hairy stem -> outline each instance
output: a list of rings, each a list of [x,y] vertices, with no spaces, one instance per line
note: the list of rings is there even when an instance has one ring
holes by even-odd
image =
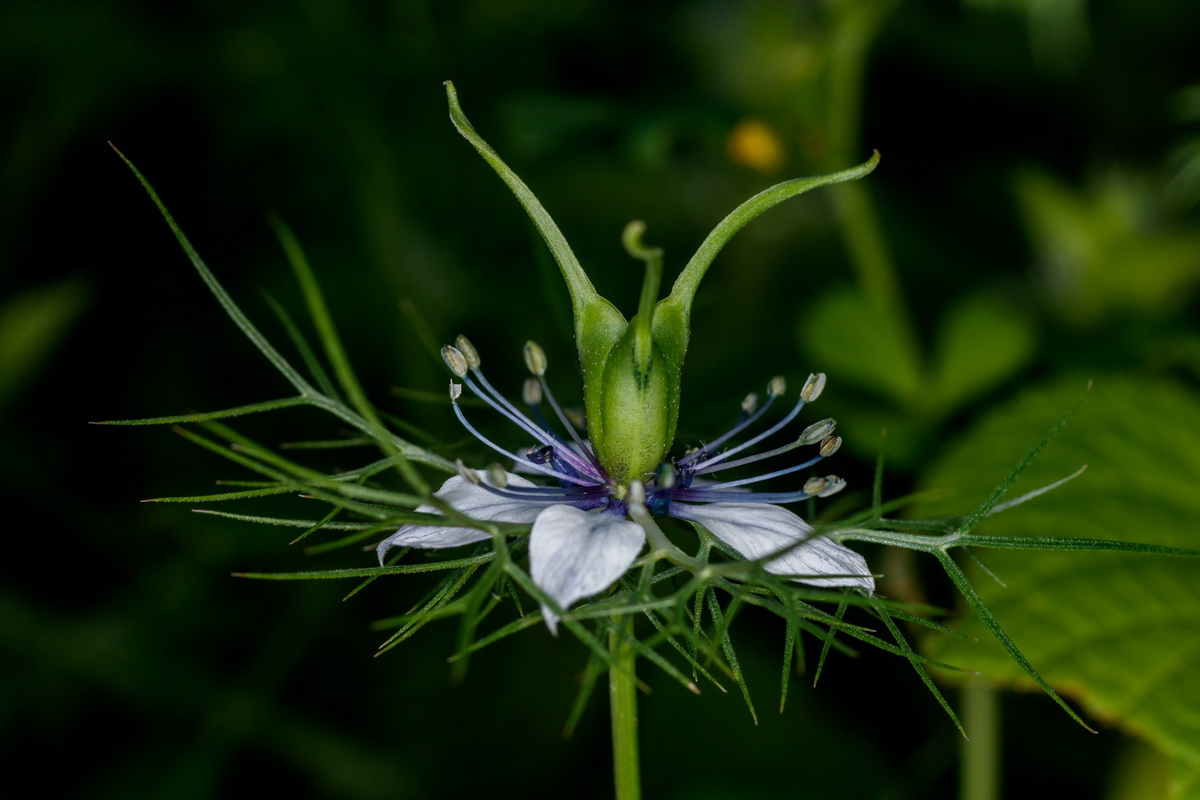
[[[615,619],[615,628],[609,634],[609,647],[612,658],[609,672],[610,680],[610,709],[612,725],[615,790],[617,800],[639,800],[641,796],[638,742],[637,695],[635,664],[636,654],[628,639],[628,635],[632,633],[632,617]]]

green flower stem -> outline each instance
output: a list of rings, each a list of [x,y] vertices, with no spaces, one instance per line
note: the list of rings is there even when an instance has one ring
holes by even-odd
[[[997,800],[1000,796],[1001,739],[1000,734],[1000,716],[997,692],[993,686],[980,681],[970,681],[962,688],[962,711],[965,726],[972,738],[963,740],[960,744],[960,800]]]
[[[609,646],[612,662],[609,669],[610,699],[610,709],[612,724],[615,795],[618,800],[637,800],[641,797],[638,743],[637,686],[635,667],[636,653],[629,639],[632,629],[632,617],[614,619],[615,629],[609,632]]]

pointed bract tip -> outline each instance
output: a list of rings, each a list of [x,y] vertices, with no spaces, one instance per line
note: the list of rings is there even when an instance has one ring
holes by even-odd
[[[801,398],[806,402],[811,402],[816,400],[820,396],[825,386],[827,376],[823,373],[810,374],[801,391]]]
[[[530,377],[525,380],[522,391],[522,398],[525,404],[532,406],[538,405],[542,399],[542,389],[540,383],[536,378]]]
[[[463,335],[456,336],[456,346],[465,359],[467,365],[470,370],[476,370],[481,366],[481,361],[478,352],[469,339]]]
[[[780,396],[784,394],[786,390],[786,379],[782,376],[775,376],[769,381],[768,388],[768,392],[773,396]]]
[[[527,341],[524,346],[523,353],[524,361],[527,368],[533,375],[540,377],[544,376],[548,365],[544,350],[535,342],[531,341]]]
[[[441,351],[441,354],[445,362],[454,374],[460,378],[465,377],[468,371],[468,363],[462,352],[452,345],[444,345]]]
[[[462,390],[462,385],[451,381],[449,385],[449,394],[452,402],[456,401],[461,396]]]

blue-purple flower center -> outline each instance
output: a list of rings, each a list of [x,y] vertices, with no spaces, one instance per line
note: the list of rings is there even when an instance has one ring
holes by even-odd
[[[791,424],[807,403],[817,398],[824,384],[824,374],[815,374],[808,378],[797,401],[782,419],[736,445],[725,447],[730,441],[749,433],[784,392],[783,379],[775,378],[769,384],[766,402],[759,405],[754,394],[745,399],[739,419],[726,433],[643,477],[646,508],[656,517],[671,515],[675,503],[767,503],[781,505],[832,494],[845,485],[837,476],[809,477],[798,490],[766,492],[750,491],[747,486],[808,470],[838,449],[841,439],[832,435],[836,423],[829,418],[808,426],[795,440],[772,449],[750,452]],[[458,401],[463,386],[452,382],[450,395],[456,416],[468,431],[484,444],[513,461],[517,471],[540,473],[554,480],[552,486],[509,486],[502,476],[479,485],[502,497],[538,503],[571,505],[584,510],[597,510],[623,517],[627,514],[627,487],[618,485],[597,457],[591,445],[555,399],[540,369],[528,380],[523,396],[530,413],[521,411],[492,386],[481,371],[479,359],[470,343],[460,337],[459,344],[470,355],[469,359],[457,348],[446,346],[442,354],[454,373],[475,396],[518,426],[537,443],[521,453],[504,449],[479,432],[467,419]],[[799,448],[816,445],[818,453],[800,463],[734,480],[715,480],[715,474],[783,456]],[[560,425],[552,425],[543,410],[547,404]]]

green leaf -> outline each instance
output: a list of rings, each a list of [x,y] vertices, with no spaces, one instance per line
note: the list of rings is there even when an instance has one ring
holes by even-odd
[[[1173,310],[1186,301],[1200,281],[1199,236],[1192,229],[1164,227],[1159,220],[1163,194],[1147,181],[1113,170],[1082,189],[1064,185],[1042,173],[1027,173],[1017,183],[1017,193],[1030,235],[1038,254],[1038,265],[1051,299],[1063,315],[1075,323],[1093,324],[1119,311],[1134,311],[1156,315]]]
[[[943,320],[937,342],[934,385],[941,412],[954,410],[1004,380],[1027,362],[1034,350],[1034,333],[1028,319],[988,297],[980,296],[965,300],[952,307]]]
[[[1139,733],[1179,764],[1200,764],[1200,635],[1200,562],[1189,558],[1115,552],[1044,552],[983,550],[985,564],[1008,585],[1004,588],[968,564],[982,599],[1030,661],[1050,683],[1079,698],[1096,719]],[[1200,471],[1200,404],[1193,394],[1166,380],[1100,375],[1079,412],[1009,491],[1011,497],[1069,475],[1086,463],[1089,469],[1077,479],[1008,511],[986,518],[977,529],[980,535],[1120,540],[1189,548],[1200,546],[1200,496],[1195,483]],[[983,420],[924,475],[926,487],[952,487],[958,496],[922,509],[922,515],[962,511],[988,495],[996,477],[1018,458],[1031,433],[1048,428],[1078,397],[1086,380],[1070,378],[1027,392]],[[981,621],[971,615],[954,625],[979,642],[934,636],[928,655],[974,670],[1003,685],[1028,686],[1031,682],[989,635]]]
[[[813,367],[827,373],[831,381],[852,383],[893,400],[902,406],[909,407],[920,402],[922,391],[921,371],[918,354],[905,344],[909,340],[900,319],[880,308],[855,289],[844,288],[833,291],[821,298],[804,318],[801,327],[802,344],[815,360]]]

